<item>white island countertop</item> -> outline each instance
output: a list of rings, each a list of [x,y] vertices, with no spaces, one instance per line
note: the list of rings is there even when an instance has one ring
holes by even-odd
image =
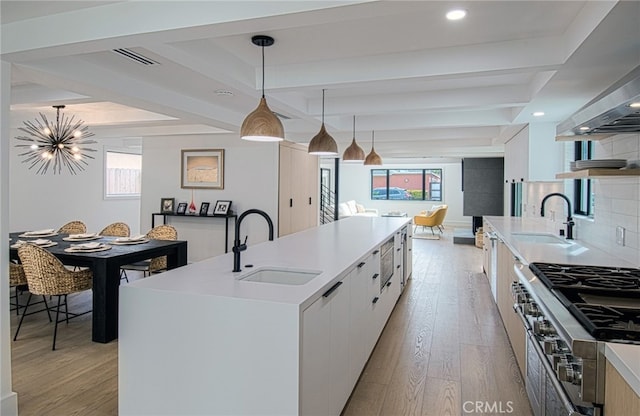
[[[190,293],[199,295],[258,300],[300,305],[302,309],[309,305],[334,283],[338,281],[342,274],[389,238],[405,224],[410,224],[411,219],[392,217],[350,217],[331,223],[254,245],[250,245],[241,254],[241,272],[233,273],[233,253],[229,253],[195,263],[130,283],[127,287],[182,293]],[[291,269],[316,271],[322,273],[304,285],[273,284],[238,280],[254,270],[265,266]],[[248,264],[253,264],[252,269],[244,266]],[[253,236],[249,235],[249,244]]]
[[[540,262],[585,265],[628,267],[632,268],[637,266],[618,258],[597,248],[591,246],[586,242],[578,239],[572,244],[567,246],[559,244],[542,244],[531,242],[527,242],[514,238],[514,234],[526,232],[554,234],[549,230],[548,221],[540,218],[493,217],[485,217],[507,246],[515,253],[519,254],[523,263]],[[634,391],[640,395],[640,345],[631,345],[615,343],[605,343],[605,356],[621,375]]]

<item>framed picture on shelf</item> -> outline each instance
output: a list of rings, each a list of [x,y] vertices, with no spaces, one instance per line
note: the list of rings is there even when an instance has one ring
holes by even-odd
[[[184,215],[186,212],[187,207],[187,203],[186,202],[182,202],[178,204],[176,212],[179,215]]]
[[[232,201],[228,201],[220,200],[216,202],[213,212],[213,215],[228,215],[230,212],[230,208]]]
[[[174,210],[175,198],[161,198],[161,213],[174,213]]]
[[[208,213],[209,208],[210,204],[209,202],[203,202],[201,205],[199,215],[202,216],[206,216]]]
[[[224,149],[183,149],[181,152],[181,188],[186,189],[224,189]]]

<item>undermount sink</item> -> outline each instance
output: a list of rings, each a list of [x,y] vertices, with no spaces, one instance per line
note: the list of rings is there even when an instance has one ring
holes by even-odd
[[[322,273],[321,271],[273,267],[264,266],[249,272],[237,278],[237,280],[253,282],[278,284],[289,285],[302,285],[307,283]]]
[[[556,244],[569,245],[573,244],[573,242],[564,238],[552,234],[546,233],[535,233],[519,232],[517,233],[512,233],[511,236],[517,240],[525,242],[528,242],[540,244]]]

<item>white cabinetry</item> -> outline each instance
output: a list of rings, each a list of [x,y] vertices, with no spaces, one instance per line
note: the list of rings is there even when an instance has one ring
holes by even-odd
[[[376,249],[363,258],[336,283],[302,313],[301,390],[301,415],[339,415],[347,401],[380,335],[401,292],[402,252],[394,253],[396,259],[400,258],[400,267],[395,269],[393,277],[381,289],[380,262],[380,249]],[[396,247],[401,246],[399,231],[394,240]]]
[[[555,141],[556,126],[552,123],[532,123],[523,129],[505,144],[505,180],[508,182],[555,181],[555,173],[562,170],[564,150],[562,144]]]
[[[279,208],[278,235],[282,236],[316,226],[318,222],[319,168],[318,157],[308,154],[306,147],[295,143],[283,141],[279,146]]]
[[[342,280],[336,283],[308,308],[303,312],[302,329],[302,369],[301,394],[302,414],[321,415],[340,414],[353,387],[350,383],[349,358],[349,339],[350,277],[349,275]]]

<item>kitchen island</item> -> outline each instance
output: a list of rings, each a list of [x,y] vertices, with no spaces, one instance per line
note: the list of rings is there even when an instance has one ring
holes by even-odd
[[[554,225],[542,218],[484,217],[484,224],[492,242],[484,247],[500,257],[493,266],[485,255],[485,268],[508,335],[524,377],[533,410],[545,407],[544,391],[550,391],[550,386],[540,387],[536,374],[543,366],[535,357],[536,350],[543,361],[546,354],[553,364],[546,367],[555,374],[574,404],[589,407],[591,402],[604,406],[604,413],[618,414],[615,409],[621,399],[611,395],[615,389],[609,382],[608,370],[605,384],[605,363],[617,371],[617,376],[629,391],[624,403],[640,409],[640,347],[636,338],[635,345],[613,342],[607,337],[602,342],[594,338],[594,334],[587,331],[573,313],[582,310],[576,304],[589,303],[589,308],[604,300],[614,302],[613,298],[597,298],[595,290],[611,286],[606,273],[626,268],[637,270],[637,266],[615,257],[581,240],[566,240],[553,231]],[[589,286],[589,280],[580,280],[580,289],[574,290],[573,276],[587,276],[591,279],[600,278],[604,286]],[[553,278],[558,270],[560,280],[552,281],[540,271],[550,271]],[[525,319],[533,323],[526,331],[522,323]],[[576,292],[585,299],[577,298],[577,303],[571,296]],[[545,350],[535,348],[536,340]],[[596,275],[592,270],[597,270],[603,275]],[[573,275],[573,268],[577,268],[577,274]],[[546,405],[555,406],[553,400]],[[572,395],[572,389],[580,393]],[[529,266],[535,262],[534,270]],[[548,284],[557,285],[549,289]],[[588,403],[580,402],[583,397]]]
[[[402,290],[402,231],[411,221],[406,218],[352,217],[250,247],[242,253],[241,272],[233,273],[233,254],[225,254],[122,286],[120,292],[119,382],[119,414],[224,414],[285,415],[308,414],[340,414]],[[382,248],[390,242],[393,247],[393,277],[383,283],[381,266]]]

